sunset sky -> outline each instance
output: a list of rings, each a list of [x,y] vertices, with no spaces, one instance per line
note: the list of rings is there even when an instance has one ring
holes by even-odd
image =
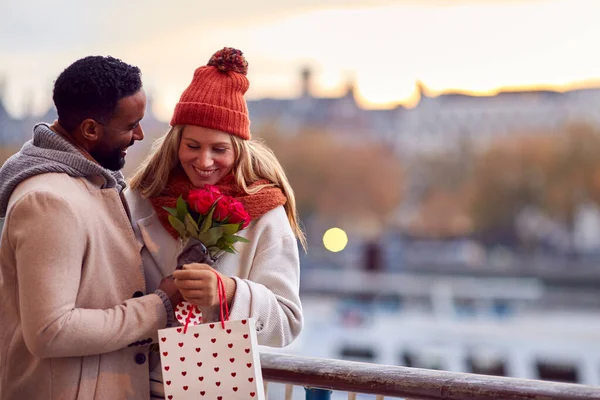
[[[306,64],[315,70],[315,94],[340,95],[349,79],[354,77],[362,105],[369,107],[386,107],[410,100],[417,80],[421,80],[435,92],[450,90],[472,91],[483,94],[504,87],[551,86],[564,89],[575,83],[592,84],[600,80],[600,0],[415,0],[232,0],[218,2],[179,0],[168,3],[160,0],[83,2],[71,0],[42,0],[18,1],[0,0],[0,74],[6,78],[5,103],[10,112],[19,116],[30,98],[37,111],[50,105],[53,79],[72,61],[90,54],[113,55],[142,68],[146,87],[156,98],[155,113],[167,120],[181,92],[188,84],[195,68],[206,63],[213,52],[227,45],[241,49],[250,63],[250,98],[296,96],[299,92],[298,70]]]

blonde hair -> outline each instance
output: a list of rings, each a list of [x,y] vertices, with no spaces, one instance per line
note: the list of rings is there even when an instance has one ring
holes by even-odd
[[[281,189],[287,200],[284,208],[290,224],[295,235],[306,251],[306,237],[300,226],[294,193],[282,167],[275,155],[262,141],[254,140],[244,140],[234,135],[230,135],[236,160],[233,167],[233,172],[236,184],[246,193],[253,194],[266,187],[277,187]],[[149,156],[135,170],[128,184],[132,190],[138,190],[144,199],[157,196],[166,188],[171,173],[179,164],[178,150],[185,125],[176,125],[153,143]],[[249,185],[261,179],[265,179],[273,183],[256,186],[250,189]]]

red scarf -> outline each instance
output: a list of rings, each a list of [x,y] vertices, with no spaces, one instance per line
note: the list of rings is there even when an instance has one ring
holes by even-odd
[[[253,220],[260,217],[269,211],[284,204],[288,201],[279,187],[267,187],[254,194],[248,194],[239,188],[235,182],[233,175],[228,175],[215,185],[224,195],[231,196],[240,201]],[[190,190],[196,189],[186,175],[181,169],[177,169],[172,174],[167,185],[161,194],[155,197],[149,199],[162,225],[175,239],[180,238],[178,234],[168,221],[168,214],[162,207],[175,208],[177,199],[181,194],[185,199]],[[267,180],[260,180],[251,184],[249,188],[271,183]]]

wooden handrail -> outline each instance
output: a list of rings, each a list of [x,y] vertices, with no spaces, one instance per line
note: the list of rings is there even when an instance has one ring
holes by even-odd
[[[600,400],[600,387],[533,380],[431,370],[356,362],[273,353],[261,352],[261,359],[263,379],[267,381],[340,391],[372,394],[423,400],[509,399],[515,400]]]

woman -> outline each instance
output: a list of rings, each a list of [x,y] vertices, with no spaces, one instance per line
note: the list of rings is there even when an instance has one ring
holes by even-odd
[[[305,239],[298,222],[293,192],[281,166],[272,152],[264,144],[251,140],[247,105],[243,97],[249,86],[246,61],[239,50],[224,48],[213,55],[208,64],[197,69],[191,83],[182,95],[172,118],[170,131],[155,143],[152,153],[134,174],[126,194],[136,235],[142,246],[142,254],[148,291],[154,291],[163,277],[173,274],[176,285],[185,299],[201,308],[204,322],[212,319],[213,310],[218,304],[216,271],[224,282],[232,320],[253,317],[256,322],[258,344],[280,347],[290,344],[302,329],[302,312],[299,294],[299,261],[297,239],[304,245]],[[163,206],[173,207],[178,197],[205,185],[216,185],[222,193],[239,199],[252,218],[250,225],[238,234],[247,238],[250,243],[236,243],[237,254],[223,254],[212,267],[205,264],[191,264],[176,272],[176,259],[181,247],[177,234],[168,222],[168,215]],[[151,362],[152,378],[159,381],[153,387],[156,395],[162,392],[159,358],[157,354]]]

